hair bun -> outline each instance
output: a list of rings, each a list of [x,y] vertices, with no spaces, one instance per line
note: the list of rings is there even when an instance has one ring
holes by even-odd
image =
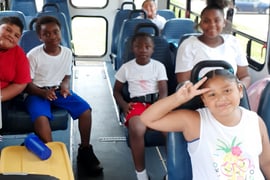
[[[223,9],[224,8],[228,6],[231,2],[231,0],[207,0],[207,6],[216,6]]]

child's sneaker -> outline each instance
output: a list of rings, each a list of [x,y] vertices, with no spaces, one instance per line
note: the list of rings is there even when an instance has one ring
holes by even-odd
[[[101,164],[100,163],[93,151],[93,149],[91,145],[87,146],[89,147],[84,147],[80,146],[78,149],[77,163],[78,167],[82,168],[86,171],[84,172],[88,172],[88,174],[92,176],[96,176],[101,175],[103,171],[103,167],[99,165]]]

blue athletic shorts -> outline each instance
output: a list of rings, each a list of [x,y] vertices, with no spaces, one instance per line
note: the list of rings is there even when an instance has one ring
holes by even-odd
[[[70,90],[71,95],[64,98],[60,93],[60,91],[56,91],[56,93],[57,99],[53,101],[50,101],[39,96],[32,95],[28,95],[25,101],[26,107],[30,115],[33,122],[40,116],[45,116],[49,118],[49,120],[53,120],[53,116],[51,112],[51,107],[52,105],[67,110],[71,116],[74,120],[78,118],[82,113],[89,109],[91,109],[90,105],[83,99],[75,93],[74,92]]]

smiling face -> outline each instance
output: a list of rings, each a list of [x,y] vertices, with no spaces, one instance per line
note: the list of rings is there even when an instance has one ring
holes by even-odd
[[[224,18],[224,15],[220,9],[208,9],[204,11],[203,11],[201,16],[201,20],[199,24],[200,27],[203,32],[203,35],[209,38],[214,38],[218,36],[223,30],[223,29],[225,26],[226,22]]]
[[[142,7],[147,13],[147,17],[150,19],[154,19],[156,17],[157,9],[155,2],[150,0],[151,1],[145,1],[142,6]]]
[[[229,114],[233,114],[237,110],[240,103],[240,99],[242,98],[243,94],[243,89],[241,84],[237,82],[233,79],[230,79],[226,77],[218,75],[215,76],[211,78],[209,78],[203,86],[203,87],[208,88],[210,88],[210,90],[201,96],[201,98],[205,106],[208,107],[212,114],[216,117],[225,116]]]
[[[145,64],[149,63],[151,56],[154,50],[154,46],[153,41],[151,38],[152,37],[144,36],[137,36],[133,42],[133,50],[136,60],[137,63],[141,65],[145,65]]]
[[[40,39],[45,43],[46,47],[58,47],[61,41],[61,32],[60,28],[56,23],[52,22],[51,23],[43,24],[41,25],[39,35]]]
[[[15,47],[18,43],[21,36],[21,28],[14,24],[1,24],[0,27],[0,49],[4,49],[2,50],[9,49]]]

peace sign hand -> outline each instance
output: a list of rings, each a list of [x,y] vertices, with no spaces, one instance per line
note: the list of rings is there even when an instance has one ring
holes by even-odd
[[[199,89],[199,88],[207,79],[207,77],[204,77],[195,84],[193,86],[193,83],[189,81],[187,81],[182,85],[184,86],[180,87],[176,93],[176,94],[179,100],[180,98],[182,103],[182,101],[186,102],[190,100],[194,97],[198,95],[204,94],[205,92],[209,91],[209,88],[207,88]]]

